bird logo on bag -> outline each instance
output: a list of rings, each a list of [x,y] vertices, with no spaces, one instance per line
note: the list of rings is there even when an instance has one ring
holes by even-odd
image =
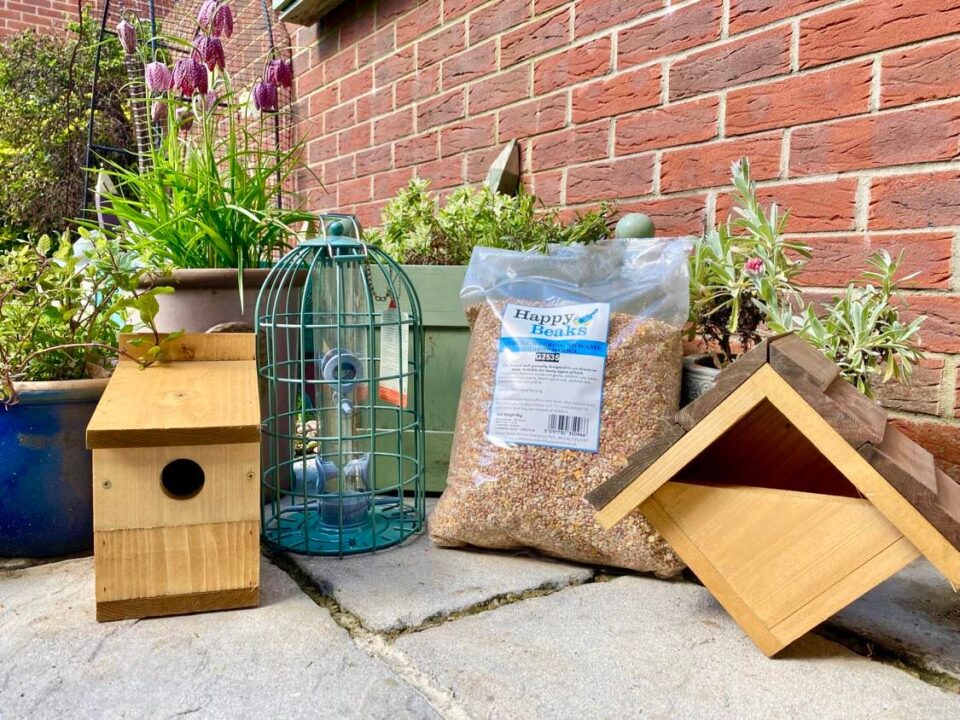
[[[585,315],[575,318],[574,324],[578,326],[585,326],[589,324],[594,318],[598,314],[598,310],[596,307],[593,311]]]

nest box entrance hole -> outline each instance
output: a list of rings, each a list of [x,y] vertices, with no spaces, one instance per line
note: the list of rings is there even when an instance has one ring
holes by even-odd
[[[184,458],[180,458],[167,463],[161,471],[160,481],[166,495],[174,499],[183,500],[195,497],[203,488],[205,481],[205,474],[202,467],[195,461]]]
[[[673,480],[680,482],[696,484],[749,486],[857,498],[862,496],[856,489],[798,428],[768,401],[764,400],[725,432],[686,466]]]

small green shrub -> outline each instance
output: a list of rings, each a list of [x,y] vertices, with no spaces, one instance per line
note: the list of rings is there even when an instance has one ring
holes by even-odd
[[[0,241],[8,244],[17,238],[62,230],[81,213],[88,113],[95,52],[94,22],[85,14],[81,24],[72,24],[68,35],[44,35],[28,30],[0,41]],[[114,38],[103,44],[94,143],[123,148],[132,146],[132,125],[124,109],[126,75],[119,46]]]
[[[578,217],[570,224],[564,224],[556,211],[539,211],[537,197],[522,191],[516,196],[497,194],[484,187],[464,187],[453,191],[443,204],[430,189],[426,180],[412,180],[383,210],[381,228],[367,231],[367,239],[380,247],[401,264],[458,265],[468,263],[473,248],[477,246],[496,247],[520,250],[543,249],[551,243],[595,242],[609,236],[608,222],[613,211],[609,204],[601,203],[598,208]]]

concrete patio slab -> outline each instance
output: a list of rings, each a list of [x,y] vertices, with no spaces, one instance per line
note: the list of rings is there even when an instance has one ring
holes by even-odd
[[[288,555],[323,593],[335,599],[343,609],[359,617],[365,628],[375,632],[391,632],[418,626],[433,618],[449,615],[496,598],[518,594],[541,588],[559,588],[588,581],[595,572],[589,568],[522,555],[436,548],[425,533],[403,545],[370,555],[349,557],[342,559]]]
[[[390,669],[361,651],[324,608],[317,606],[285,573],[265,562],[262,567],[262,599],[260,608],[171,618],[98,624],[94,617],[93,559],[86,558],[0,573],[0,718],[161,718],[188,715],[219,718],[437,718],[423,697],[399,679]]]
[[[471,716],[494,718],[673,717],[716,719],[758,717],[811,718],[956,718],[960,709],[960,696],[932,686],[896,668],[869,660],[816,636],[805,636],[774,660],[764,657],[702,587],[686,583],[623,576],[608,583],[593,583],[503,607],[398,638],[394,646],[453,694]]]
[[[828,627],[854,634],[891,652],[904,656],[929,668],[960,679],[960,596],[943,576],[924,559],[919,559],[909,566],[839,613],[828,623]]]

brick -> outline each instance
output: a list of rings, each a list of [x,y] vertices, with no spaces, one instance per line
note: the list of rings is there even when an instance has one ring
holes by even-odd
[[[445,124],[463,118],[465,114],[465,90],[460,88],[417,104],[417,131],[422,132],[430,128]]]
[[[610,120],[604,119],[587,124],[535,137],[530,141],[530,167],[534,172],[557,167],[606,158],[609,138]]]
[[[384,172],[391,169],[392,165],[391,149],[389,145],[386,145],[368,149],[357,153],[355,160],[356,174],[359,176],[371,175]]]
[[[338,151],[341,155],[345,155],[365,149],[371,146],[372,136],[372,125],[369,121],[343,131],[338,134]]]
[[[868,269],[867,260],[875,251],[886,249],[895,257],[903,249],[903,265],[899,274],[901,278],[913,273],[919,273],[917,277],[905,283],[903,287],[934,289],[948,288],[951,272],[951,250],[953,234],[944,233],[924,233],[904,235],[868,235],[856,234],[807,236],[802,238],[813,250],[813,257],[800,276],[800,281],[807,285],[834,287],[844,287],[852,278],[859,278],[863,271]]]
[[[309,70],[296,76],[294,80],[296,93],[298,97],[303,97],[320,88],[324,87],[325,83],[324,78],[324,69],[323,65],[317,65]],[[335,83],[332,87],[336,87]]]
[[[960,352],[960,296],[954,295],[917,295],[909,296],[908,310],[902,314],[906,319],[925,314],[927,318],[920,329],[921,345],[924,349],[935,352],[954,353]]]
[[[459,85],[476,80],[486,75],[496,71],[496,40],[488,42],[447,58],[443,61],[441,73],[443,89],[450,89]]]
[[[575,166],[567,168],[566,193],[566,203],[572,204],[624,197],[635,197],[649,194],[653,190],[654,154],[647,154],[586,165]]]
[[[332,158],[336,156],[337,152],[337,135],[331,135],[311,140],[307,145],[306,152],[307,162],[311,166]]]
[[[790,55],[789,50],[790,28],[776,28],[770,31],[744,38],[738,38],[709,49],[692,54],[671,65],[669,75],[670,99],[674,100],[686,98],[699,94],[715,91],[751,81],[787,73],[790,69]]]
[[[662,9],[663,5],[662,0],[635,0],[629,3],[622,0],[578,0],[575,5],[575,36],[579,38],[627,22],[635,20],[648,13]]]
[[[330,84],[353,72],[357,69],[357,48],[354,46],[337,54],[324,62],[324,84]]]
[[[620,31],[618,35],[618,68],[647,62],[719,39],[721,34],[721,0],[704,0],[658,16],[647,21]]]
[[[441,9],[440,0],[428,0],[413,11],[401,18],[397,22],[396,37],[397,45],[402,46],[424,35],[440,26],[440,15]]]
[[[424,68],[439,61],[452,54],[465,49],[466,45],[466,24],[461,22],[446,28],[422,40],[417,43],[417,63],[419,68]]]
[[[534,0],[534,15],[539,15],[549,11],[567,3],[571,2],[571,0]]]
[[[389,57],[376,64],[374,68],[375,83],[378,88],[389,85],[400,78],[411,73],[415,70],[415,64],[414,47],[410,46],[399,50]]]
[[[307,99],[308,102],[306,114],[307,118],[312,118],[321,117],[322,113],[339,103],[339,99],[338,87],[336,85],[324,88],[310,95]],[[305,97],[297,91],[296,97]],[[302,115],[302,111],[298,111],[298,115]]]
[[[414,8],[417,4],[417,0],[384,0],[377,5],[377,25],[382,28],[392,20],[398,18]]]
[[[412,133],[414,128],[414,115],[412,107],[391,114],[374,121],[374,143],[379,144],[391,141]]]
[[[478,82],[469,88],[468,106],[470,115],[478,114],[529,97],[531,67],[527,63]]]
[[[326,111],[323,115],[323,122],[324,134],[330,134],[351,127],[356,124],[356,112],[355,103],[351,103],[347,105],[341,105]]]
[[[458,158],[448,158],[418,165],[416,171],[418,178],[429,180],[432,189],[438,189],[452,187],[462,184],[462,161]]]
[[[562,170],[551,170],[533,175],[525,185],[529,184],[532,192],[536,195],[539,201],[546,207],[553,207],[560,206],[562,202],[563,182],[563,174]]]
[[[351,180],[342,181],[337,185],[338,201],[339,205],[351,204],[370,200],[372,196],[372,178],[368,177],[364,177]]]
[[[396,82],[395,95],[395,103],[397,107],[401,107],[411,102],[416,101],[432,96],[439,91],[440,83],[440,65],[435,65],[404,78]]]
[[[922,360],[914,367],[910,378],[905,382],[900,381],[894,382],[880,383],[879,378],[872,384],[876,398],[884,407],[895,411],[934,415],[939,414],[939,401],[944,369],[944,360],[931,358]]]
[[[444,158],[456,154],[493,145],[495,140],[495,128],[496,124],[494,115],[487,115],[468,119],[442,129],[440,136],[440,155]]]
[[[477,44],[506,30],[522,23],[531,17],[531,7],[530,0],[499,0],[474,12],[469,17],[469,29],[470,45]]]
[[[754,181],[774,178],[779,174],[780,151],[781,142],[779,133],[768,133],[748,138],[715,142],[692,147],[665,151],[662,156],[660,189],[662,193],[726,185],[730,180],[732,164],[743,157],[749,157],[751,164],[751,174]]]
[[[835,2],[837,0],[730,0],[730,16],[729,25],[730,33],[734,34],[755,28],[786,18]]]
[[[525,138],[563,128],[566,124],[568,97],[566,93],[559,93],[499,110],[498,141],[503,142],[513,138]]]
[[[340,24],[339,30],[341,47],[345,48],[371,36],[376,26],[376,19],[374,7],[367,6],[358,8],[349,14]]]
[[[660,103],[661,69],[658,64],[628,71],[610,77],[597,80],[573,90],[571,100],[573,123],[587,122],[598,118],[624,114],[638,110],[655,106]]]
[[[945,423],[941,421],[925,420],[915,420],[899,418],[893,420],[893,424],[916,442],[933,454],[939,468],[955,479],[960,480],[960,425]]]
[[[490,166],[503,149],[500,147],[492,147],[470,152],[466,156],[466,174],[465,183],[471,183],[484,181]]]
[[[960,102],[946,105],[887,112],[870,117],[845,119],[794,129],[790,140],[790,175],[815,174],[953,159],[957,157],[960,134]]]
[[[339,157],[328,161],[323,164],[322,173],[323,183],[329,186],[354,178],[356,176],[355,169],[355,159],[353,155],[346,157]]]
[[[425,135],[420,135],[397,141],[394,145],[394,158],[396,167],[403,167],[433,160],[438,158],[438,132],[434,131]]]
[[[611,37],[605,36],[574,47],[566,51],[546,58],[536,63],[534,73],[534,92],[539,95],[582,81],[605,75],[611,69]]]
[[[379,174],[374,177],[374,199],[393,198],[399,191],[405,188],[414,174],[414,168],[411,166],[388,172]]]
[[[960,171],[949,171],[872,179],[870,191],[869,226],[871,230],[884,229],[919,228],[960,225]]]
[[[891,107],[956,96],[960,95],[960,40],[952,39],[947,41],[928,44],[886,54],[882,57],[881,83],[881,107]]]
[[[395,48],[394,35],[395,29],[393,25],[387,27],[360,41],[358,48],[358,65],[362,67],[372,62],[392,53]]]
[[[376,116],[387,114],[393,110],[393,91],[391,87],[387,87],[367,94],[357,99],[356,108],[358,122],[368,120]]]
[[[461,16],[486,3],[488,0],[444,0],[443,13],[443,21],[447,22],[453,19]]]
[[[797,183],[757,188],[757,197],[764,206],[776,203],[781,213],[790,210],[785,231],[794,233],[840,231],[852,231],[855,227],[857,179],[838,179],[831,182]],[[717,197],[716,217],[719,222],[730,215],[734,200],[728,191]]]
[[[872,71],[872,61],[865,61],[779,80],[748,88],[731,91],[727,96],[725,128],[728,135],[736,135],[824,120],[828,120],[869,111]]]
[[[346,102],[368,92],[373,89],[374,75],[373,68],[367,68],[345,78],[341,80],[339,85],[340,99],[341,103]]]
[[[504,34],[500,41],[501,53],[501,68],[505,68],[519,62],[560,47],[571,40],[570,19],[572,8],[567,8],[555,14],[535,19],[508,33]]]
[[[706,209],[706,195],[656,198],[618,203],[618,208],[621,215],[631,212],[641,212],[647,214],[654,223],[658,237],[670,237],[692,235],[698,235],[702,232]]]
[[[854,4],[815,14],[800,21],[799,58],[801,68],[812,67],[889,48],[938,37],[960,31],[960,5],[954,0],[863,0]]]
[[[664,107],[631,114],[617,119],[615,135],[615,155],[622,155],[709,140],[717,137],[719,98],[712,97],[698,100],[672,104]]]
[[[363,227],[377,227],[382,224],[381,214],[386,202],[376,201],[357,205],[352,211],[357,217]]]

